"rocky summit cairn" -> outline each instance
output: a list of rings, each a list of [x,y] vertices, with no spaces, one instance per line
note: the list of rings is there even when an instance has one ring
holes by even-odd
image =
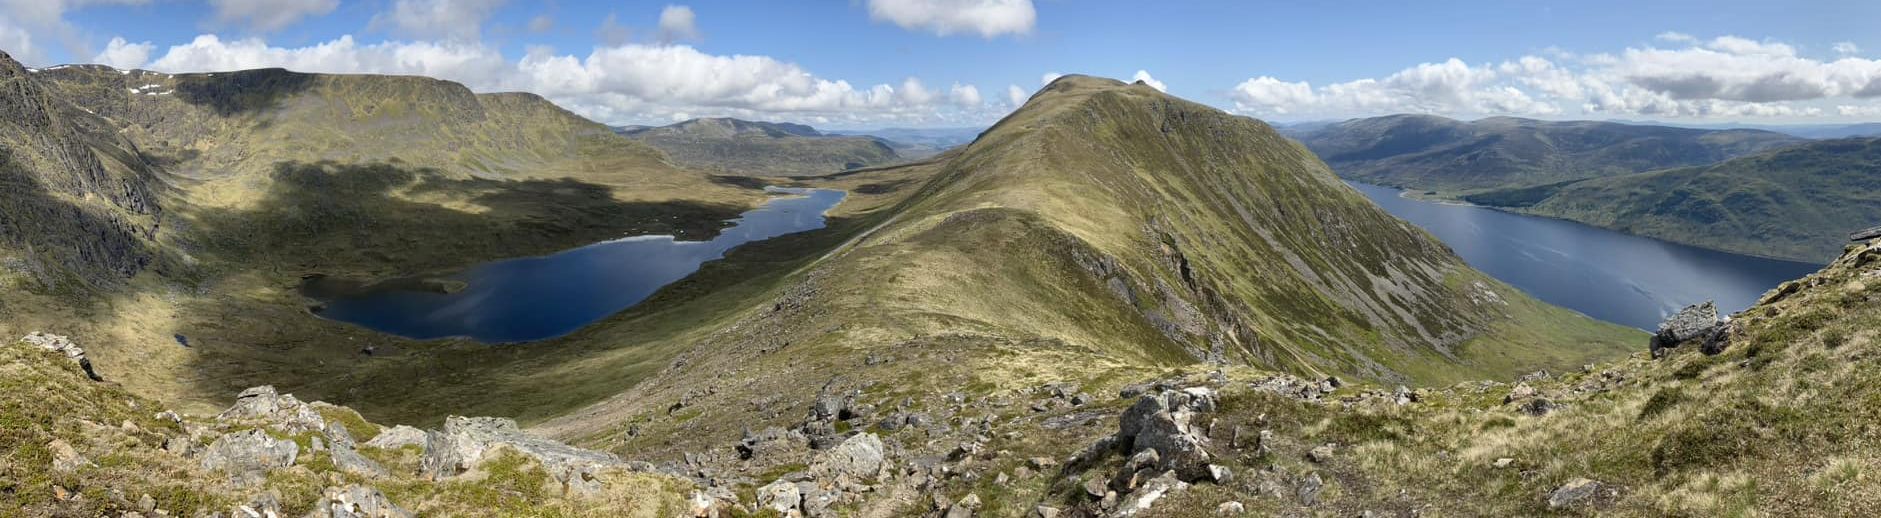
[[[62,354],[76,362],[87,376],[94,381],[103,381],[102,377],[96,373],[84,350],[65,336],[49,334],[36,331],[22,338],[22,342],[28,343],[50,351]]]
[[[1701,351],[1709,355],[1719,354],[1728,344],[1731,325],[1729,321],[1719,316],[1714,303],[1708,301],[1703,303],[1686,307],[1662,323],[1650,342],[1650,350],[1652,358],[1662,358],[1669,354],[1670,350],[1688,342],[1702,339]]]

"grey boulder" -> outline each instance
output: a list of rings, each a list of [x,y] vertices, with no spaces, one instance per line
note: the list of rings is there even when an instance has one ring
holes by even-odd
[[[221,472],[230,476],[233,482],[244,485],[261,482],[270,470],[292,466],[298,458],[299,448],[293,441],[276,439],[261,430],[250,430],[228,434],[218,438],[200,453],[199,462],[203,468]]]

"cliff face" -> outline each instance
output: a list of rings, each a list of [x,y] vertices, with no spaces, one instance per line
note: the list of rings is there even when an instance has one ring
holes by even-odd
[[[49,89],[17,62],[0,52],[0,185],[0,246],[15,259],[2,274],[25,275],[43,286],[74,282],[88,285],[113,282],[140,271],[153,260],[149,241],[154,238],[162,213],[158,199],[155,169],[134,145],[118,136],[106,121],[76,106]]]

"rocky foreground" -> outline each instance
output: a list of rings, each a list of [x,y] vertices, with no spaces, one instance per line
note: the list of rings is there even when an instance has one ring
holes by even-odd
[[[28,516],[368,516],[461,515],[713,516],[1057,516],[1700,514],[1845,515],[1881,503],[1873,478],[1881,466],[1873,441],[1881,438],[1881,370],[1875,369],[1877,293],[1881,288],[1881,246],[1860,245],[1819,273],[1775,289],[1757,306],[1726,319],[1706,304],[1679,313],[1633,358],[1567,373],[1536,372],[1509,383],[1484,381],[1437,388],[1376,387],[1235,368],[1193,368],[1097,396],[1065,383],[972,396],[949,391],[933,406],[889,398],[889,386],[828,391],[804,409],[796,426],[747,431],[743,440],[656,465],[532,436],[507,419],[450,417],[436,430],[372,424],[350,410],[257,387],[242,392],[227,410],[213,416],[182,416],[85,373],[83,349],[55,335],[36,334],[0,350],[0,507]]]

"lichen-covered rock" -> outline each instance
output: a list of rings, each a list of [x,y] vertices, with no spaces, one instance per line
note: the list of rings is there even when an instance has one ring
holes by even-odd
[[[1132,454],[1152,449],[1159,453],[1157,471],[1175,470],[1184,480],[1194,480],[1207,476],[1206,466],[1211,457],[1207,450],[1208,439],[1193,423],[1195,415],[1215,411],[1215,392],[1203,386],[1177,391],[1165,391],[1157,394],[1145,395],[1120,418],[1119,432],[1116,436],[1119,442],[1128,445],[1127,450]]]
[[[1587,503],[1597,497],[1602,486],[1599,482],[1585,478],[1577,478],[1572,480],[1550,493],[1548,500],[1549,509],[1560,509],[1578,506]]]
[[[555,441],[527,435],[512,420],[500,418],[451,416],[447,418],[443,429],[428,432],[426,450],[421,462],[421,473],[433,479],[448,478],[473,468],[494,448],[507,447],[542,464],[549,473],[569,491],[584,492],[594,488],[593,480],[596,473],[607,468],[625,468],[627,464],[610,454],[577,448]]]
[[[45,446],[52,453],[53,459],[51,465],[53,471],[59,473],[72,473],[83,467],[92,463],[80,454],[68,443],[61,439],[55,439]]]
[[[1663,322],[1649,343],[1649,350],[1653,358],[1663,358],[1671,348],[1675,348],[1689,341],[1701,339],[1705,340],[1704,348],[1708,354],[1715,354],[1722,351],[1724,343],[1720,335],[1728,335],[1728,322],[1720,318],[1714,303],[1709,301],[1703,303],[1686,307]]]
[[[1154,503],[1169,494],[1186,490],[1188,485],[1180,480],[1175,472],[1169,471],[1146,482],[1138,489],[1130,493],[1127,498],[1121,501],[1112,516],[1119,517],[1127,517],[1134,516],[1150,509]]]
[[[884,444],[874,433],[865,433],[850,437],[821,456],[812,470],[832,476],[845,476],[865,480],[877,478],[886,465]]]
[[[199,454],[199,461],[203,468],[222,472],[230,476],[232,481],[245,485],[262,481],[270,470],[294,465],[299,455],[299,447],[293,441],[277,439],[260,430],[247,430],[225,435],[217,439]]]
[[[426,432],[410,426],[398,425],[383,430],[371,440],[363,444],[366,446],[381,449],[395,449],[407,446],[424,446],[426,442]]]
[[[799,514],[798,508],[801,502],[801,494],[796,484],[783,480],[779,480],[759,488],[756,493],[757,502],[761,509],[773,510],[781,514],[790,515]]]
[[[389,500],[384,494],[374,488],[357,485],[342,487],[327,488],[316,503],[314,510],[309,514],[309,518],[407,518],[413,515]]]
[[[290,394],[279,394],[273,386],[264,385],[247,389],[241,392],[232,406],[217,416],[218,420],[238,422],[258,422],[291,434],[313,431],[324,432],[330,427],[324,418],[313,406],[303,402]]]
[[[341,470],[361,476],[374,477],[387,475],[387,471],[377,463],[361,455],[350,446],[335,443],[329,450],[330,457],[335,467]]]
[[[1296,488],[1295,492],[1302,505],[1312,506],[1317,504],[1319,495],[1324,486],[1323,480],[1318,473],[1312,473],[1300,482]]]

